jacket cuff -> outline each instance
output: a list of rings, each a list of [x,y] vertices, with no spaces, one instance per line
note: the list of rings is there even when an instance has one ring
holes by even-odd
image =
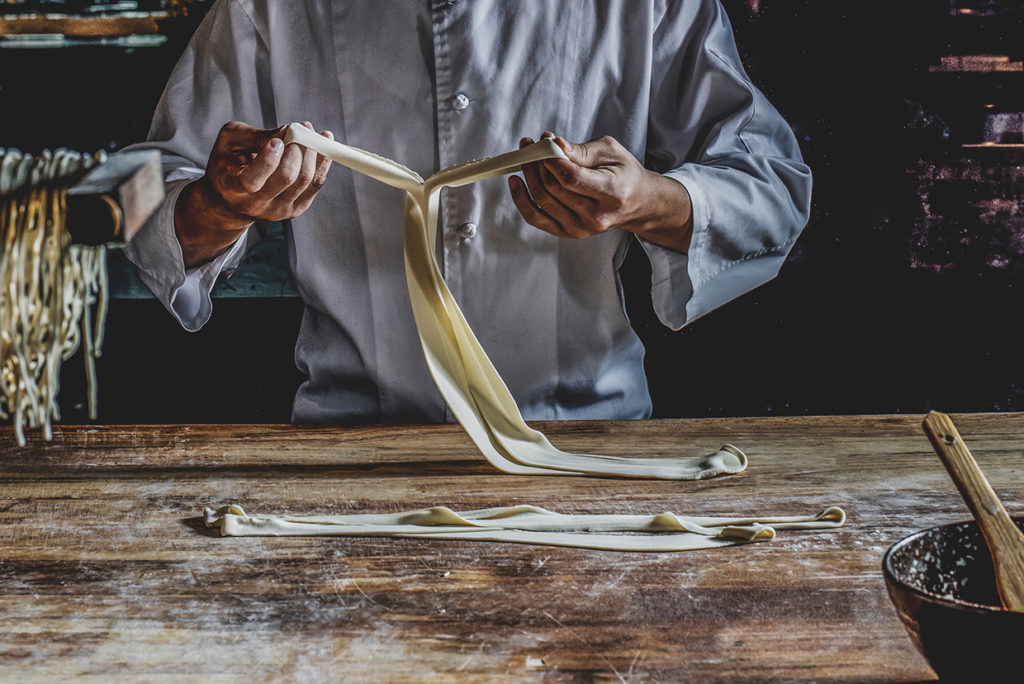
[[[641,240],[652,266],[652,297],[655,311],[662,323],[674,331],[776,277],[793,242],[767,247],[759,251],[747,254],[738,259],[728,259],[707,250],[709,233],[712,229],[711,204],[690,164],[663,174],[682,183],[690,195],[693,215],[693,229],[688,253],[684,254]]]
[[[686,254],[652,243],[642,238],[638,238],[651,264],[652,298],[654,310],[662,324],[673,330],[678,330],[697,317],[691,311],[689,304],[693,299],[695,276],[690,264],[696,265],[698,252],[706,234],[709,217],[706,198],[698,184],[688,181],[684,183],[680,177],[670,172],[663,175],[683,184],[690,196],[693,225],[689,248]]]
[[[180,193],[195,178],[185,178],[168,182],[166,197],[162,205],[125,247],[125,254],[137,268],[141,279],[156,297],[187,331],[197,331],[208,321],[212,312],[211,290],[222,271],[232,271],[244,256],[248,231],[227,250],[216,258],[196,268],[185,270],[182,251],[175,232],[174,219],[175,206]]]

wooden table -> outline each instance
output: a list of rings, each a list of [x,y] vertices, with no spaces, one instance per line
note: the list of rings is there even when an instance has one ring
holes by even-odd
[[[934,677],[911,644],[888,601],[879,565],[887,545],[920,528],[969,516],[919,427],[920,416],[542,423],[555,445],[578,450],[643,455],[710,451],[729,441],[747,450],[751,467],[742,475],[691,483],[502,475],[483,462],[458,426],[329,428],[274,426],[77,427],[56,429],[54,440],[17,448],[8,429],[0,430],[0,681],[44,681],[73,675],[102,682],[117,676],[190,681],[199,675],[225,681],[422,681],[480,680],[743,681],[784,680],[915,681]],[[617,553],[492,543],[323,538],[222,538],[209,535],[196,518],[204,506],[239,502],[250,512],[328,513],[401,510],[439,504],[465,509],[529,502],[563,511],[719,514],[806,514],[839,504],[849,513],[849,526],[839,531],[781,532],[773,542],[676,554]],[[1024,414],[956,416],[962,433],[1012,512],[1021,513],[1024,499]]]

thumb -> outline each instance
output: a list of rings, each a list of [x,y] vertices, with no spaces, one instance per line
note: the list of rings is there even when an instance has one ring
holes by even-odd
[[[261,129],[253,128],[250,133],[253,149],[257,150],[264,149],[268,142],[272,140],[277,139],[283,142],[289,125],[285,125],[278,128],[268,129]],[[284,145],[282,144],[275,149],[283,149]]]
[[[262,129],[251,126],[242,122],[235,121],[227,124],[222,128],[218,137],[217,144],[220,148],[239,153],[255,153],[262,149],[267,142],[274,138],[283,138],[285,127],[273,129]]]
[[[610,136],[605,136],[600,138],[583,143],[571,143],[560,137],[556,137],[555,141],[566,155],[569,160],[582,167],[590,169],[619,166],[626,162],[631,155],[620,143]]]
[[[584,143],[578,144],[572,143],[559,136],[554,138],[555,143],[562,149],[569,161],[582,167],[589,168],[598,165],[599,161],[598,155],[593,145]]]

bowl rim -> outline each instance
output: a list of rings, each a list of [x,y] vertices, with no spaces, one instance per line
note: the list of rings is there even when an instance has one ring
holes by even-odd
[[[896,575],[890,565],[891,559],[897,549],[911,542],[917,538],[942,529],[966,525],[973,525],[977,528],[977,521],[972,519],[935,526],[915,532],[893,543],[883,556],[882,568],[885,579],[891,584],[898,585],[913,594],[930,602],[939,604],[950,608],[984,614],[1016,614],[1002,607],[947,597],[921,590],[907,583]],[[1024,520],[1024,516],[1011,516],[1015,523]]]

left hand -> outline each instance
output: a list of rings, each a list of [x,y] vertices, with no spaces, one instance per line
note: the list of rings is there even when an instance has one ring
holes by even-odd
[[[547,159],[523,167],[523,179],[510,175],[508,182],[513,201],[525,220],[530,224],[553,235],[564,238],[583,238],[617,228],[628,230],[654,243],[682,252],[687,252],[692,230],[692,214],[689,194],[681,183],[644,168],[640,162],[614,138],[607,136],[587,143],[573,144],[548,132],[541,137],[553,137],[568,159]],[[520,148],[533,143],[531,137],[520,140]]]

